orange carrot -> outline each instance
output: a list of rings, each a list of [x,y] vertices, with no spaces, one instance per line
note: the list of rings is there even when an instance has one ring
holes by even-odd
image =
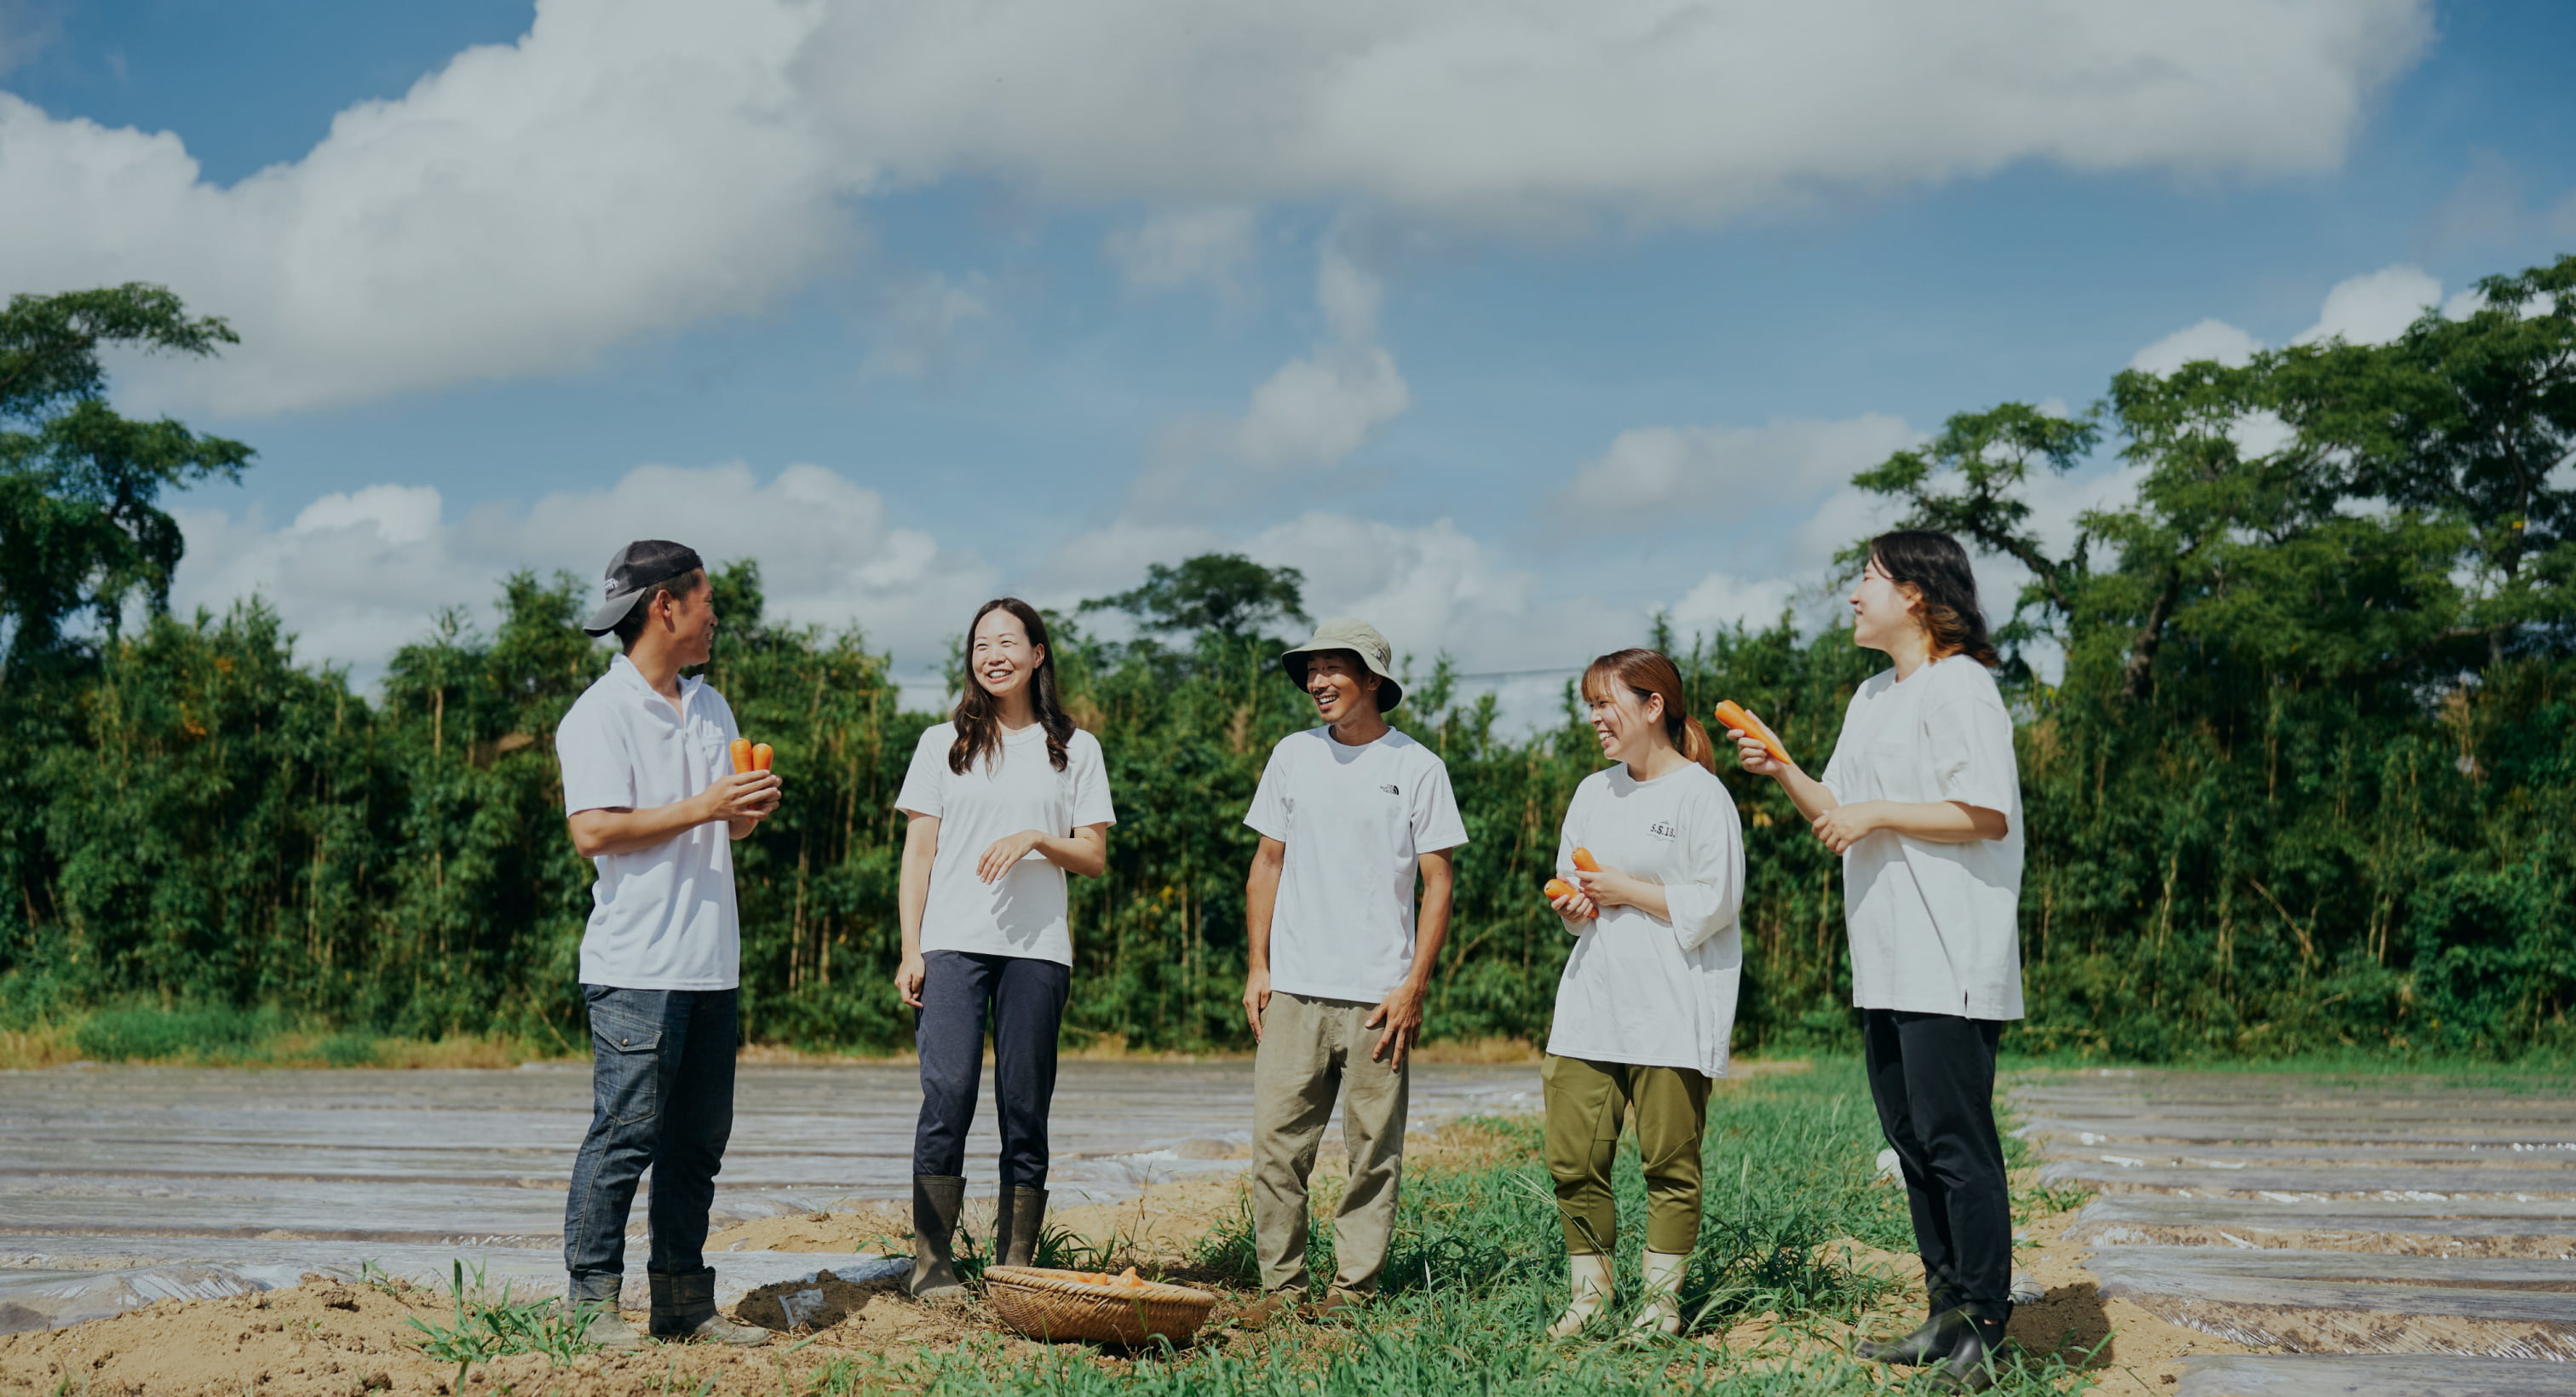
[[[730,743],[730,755],[732,768],[735,773],[743,773],[752,769],[753,755],[753,746],[748,739],[736,738]]]
[[[1773,760],[1783,765],[1791,764],[1784,746],[1773,731],[1757,717],[1731,700],[1722,701],[1716,706],[1714,717],[1720,725],[1734,732],[1753,735],[1760,742]]]
[[[1587,848],[1577,847],[1572,854],[1572,862],[1577,870],[1585,872],[1600,872],[1600,865]]]
[[[774,749],[770,744],[760,743],[751,747],[750,758],[752,770],[767,771],[771,770],[774,756]]]
[[[1544,885],[1543,892],[1549,899],[1553,899],[1575,895],[1579,890],[1561,879],[1550,879]]]

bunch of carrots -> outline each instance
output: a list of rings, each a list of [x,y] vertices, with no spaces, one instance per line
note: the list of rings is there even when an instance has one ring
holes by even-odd
[[[1750,734],[1760,741],[1772,759],[1784,765],[1790,764],[1785,747],[1774,732],[1757,717],[1731,699],[1717,703],[1714,713],[1717,722],[1732,733]],[[1581,890],[1563,879],[1550,879],[1543,886],[1543,895],[1550,900],[1575,895]],[[1578,847],[1572,853],[1572,862],[1580,872],[1598,872],[1599,865],[1588,849]]]
[[[1100,1273],[1076,1271],[1068,1271],[1060,1273],[1070,1279],[1087,1283],[1107,1286],[1140,1287],[1151,1283],[1140,1277],[1134,1267],[1130,1266],[1115,1277]]]
[[[754,744],[747,739],[737,738],[730,743],[731,764],[735,773],[771,770],[775,749],[768,743]]]

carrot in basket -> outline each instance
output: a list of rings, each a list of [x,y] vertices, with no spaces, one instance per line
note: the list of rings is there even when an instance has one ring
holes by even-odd
[[[1750,734],[1760,742],[1773,760],[1785,766],[1792,764],[1783,745],[1772,730],[1758,718],[1730,699],[1717,704],[1714,716],[1719,725],[1735,732]]]
[[[752,770],[753,746],[748,739],[736,738],[730,744],[730,754],[732,769],[737,774]]]

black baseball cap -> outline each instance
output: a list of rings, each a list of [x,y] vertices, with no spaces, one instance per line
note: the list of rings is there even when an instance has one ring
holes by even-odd
[[[611,557],[605,572],[604,599],[584,623],[584,632],[595,637],[610,633],[631,610],[639,599],[657,586],[704,566],[695,550],[668,540],[637,540],[622,547]]]

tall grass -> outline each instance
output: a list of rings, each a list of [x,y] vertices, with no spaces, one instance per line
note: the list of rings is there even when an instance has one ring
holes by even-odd
[[[1911,1250],[1901,1190],[1873,1179],[1880,1139],[1858,1066],[1845,1062],[1721,1089],[1712,1101],[1704,1157],[1704,1223],[1682,1296],[1691,1331],[1685,1341],[1634,1342],[1623,1337],[1637,1294],[1646,1198],[1633,1144],[1625,1144],[1613,1179],[1620,1229],[1616,1252],[1619,1299],[1608,1317],[1580,1340],[1550,1344],[1540,1334],[1566,1302],[1565,1254],[1535,1121],[1480,1121],[1492,1146],[1469,1163],[1409,1170],[1381,1296],[1354,1325],[1298,1325],[1122,1360],[1067,1346],[1037,1364],[1006,1364],[971,1348],[928,1359],[919,1381],[941,1397],[1023,1392],[1051,1397],[1198,1397],[1349,1397],[1607,1393],[1856,1393],[1876,1390],[1889,1373],[1842,1357],[1833,1336],[1898,1299],[1899,1283],[1865,1261],[1868,1249]],[[1212,1232],[1188,1272],[1204,1282],[1249,1288],[1256,1283],[1248,1216]],[[2028,1361],[2003,1390],[2066,1392],[2086,1380],[2053,1359]],[[1758,1350],[1721,1341],[1738,1322],[1759,1317],[1790,1338]],[[1319,1215],[1315,1271],[1330,1274],[1329,1222]]]

